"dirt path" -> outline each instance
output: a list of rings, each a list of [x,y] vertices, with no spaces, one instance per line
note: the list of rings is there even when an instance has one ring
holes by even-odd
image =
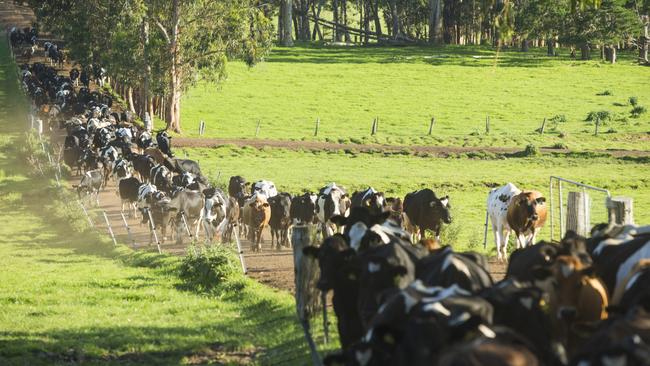
[[[173,147],[199,147],[208,148],[226,145],[249,146],[260,149],[264,147],[277,148],[283,148],[293,150],[326,150],[330,151],[347,150],[366,152],[395,152],[408,151],[417,154],[428,154],[443,158],[455,154],[484,152],[493,154],[514,155],[522,152],[520,148],[508,147],[482,146],[438,146],[404,145],[360,144],[346,143],[346,144],[317,141],[297,141],[257,139],[203,138],[195,138],[175,137],[173,141]],[[582,152],[590,152],[608,154],[614,157],[632,156],[637,157],[650,156],[650,151],[642,150],[601,150],[588,150]],[[540,148],[541,153],[568,153],[573,152],[568,149]]]

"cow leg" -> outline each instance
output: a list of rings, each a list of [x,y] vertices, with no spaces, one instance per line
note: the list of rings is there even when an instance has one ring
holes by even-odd
[[[496,224],[492,224],[492,228],[494,236],[495,244],[496,244],[497,256],[497,261],[499,262],[503,261],[503,258],[501,250],[502,242],[501,237],[502,233],[501,228],[497,228]]]
[[[503,257],[506,262],[508,261],[507,250],[507,246],[509,242],[509,238],[510,236],[511,230],[507,228],[502,228],[502,232],[501,236],[502,244]]]

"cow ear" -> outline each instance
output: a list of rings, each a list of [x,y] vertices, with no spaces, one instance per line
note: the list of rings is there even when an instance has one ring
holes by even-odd
[[[347,218],[341,215],[335,215],[330,218],[330,221],[335,224],[339,226],[345,226],[347,223]]]
[[[540,197],[536,199],[537,204],[543,205],[546,201],[547,200],[543,197]]]
[[[306,256],[314,259],[317,258],[320,250],[320,248],[315,246],[307,246],[303,248],[303,254]]]

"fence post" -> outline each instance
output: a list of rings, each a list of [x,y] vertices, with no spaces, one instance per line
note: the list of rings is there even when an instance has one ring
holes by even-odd
[[[487,247],[488,226],[489,218],[489,213],[487,209],[486,211],[485,223],[484,232],[484,241],[483,246],[485,250]]]
[[[295,278],[295,289],[296,309],[299,320],[303,327],[304,334],[309,347],[311,351],[312,364],[316,365],[320,365],[321,363],[310,329],[309,319],[318,313],[320,300],[319,291],[315,285],[318,280],[319,274],[318,264],[316,260],[303,254],[303,248],[308,247],[311,243],[310,226],[298,226],[293,229],[291,240],[293,251]],[[323,304],[323,314],[326,314],[325,302]],[[326,322],[323,328],[327,328]]]
[[[201,137],[204,133],[205,129],[205,122],[202,120],[200,120],[199,127],[199,134]]]
[[[490,120],[489,115],[486,115],[486,123],[485,128],[486,134],[489,134],[490,132]]]
[[[255,136],[256,138],[258,135],[260,130],[261,120],[258,120],[256,129]]]
[[[103,215],[104,216],[108,231],[112,239],[114,246],[117,246],[117,242],[115,237],[111,226],[107,215],[105,211],[102,211]]]
[[[376,117],[373,121],[371,129],[371,135],[375,135],[376,133],[376,129],[377,121]]]
[[[315,129],[314,136],[318,136],[320,122],[320,118],[317,118],[316,123]]]
[[[634,224],[633,211],[633,199],[629,197],[612,197],[607,200],[608,215],[609,223],[612,224],[625,225],[629,225]]]
[[[432,117],[430,123],[429,129],[428,131],[428,135],[432,135],[432,131],[435,123],[435,117]]]
[[[540,135],[543,135],[544,133],[546,122],[546,120],[548,119],[544,118],[543,122],[540,128]]]
[[[590,200],[589,195],[585,192],[569,192],[568,195],[566,224],[566,231],[571,230],[582,236],[588,236],[590,232],[590,211],[589,213]]]
[[[128,238],[129,236],[129,241],[131,241],[133,247],[136,247],[136,243],[132,235],[131,230],[128,224],[123,212],[120,212],[122,220],[127,232]]]

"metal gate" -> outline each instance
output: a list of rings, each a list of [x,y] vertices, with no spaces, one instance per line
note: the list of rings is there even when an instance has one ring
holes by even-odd
[[[558,233],[557,240],[561,239],[567,231],[567,222],[577,226],[590,229],[594,218],[600,222],[608,222],[608,217],[607,202],[611,197],[609,190],[592,186],[560,177],[551,175],[549,185],[550,209],[550,240],[555,240]],[[594,198],[588,195],[593,194]],[[558,201],[556,206],[556,197]],[[555,229],[559,228],[559,232]]]

